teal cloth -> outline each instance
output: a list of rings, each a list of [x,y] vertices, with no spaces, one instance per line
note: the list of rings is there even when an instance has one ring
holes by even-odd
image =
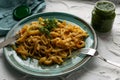
[[[16,2],[13,0],[11,1],[13,2],[9,2],[12,0],[7,0],[9,1],[6,3],[5,4],[5,0],[0,0],[0,36],[5,36],[8,32],[18,21],[14,20],[13,18],[13,14],[12,14],[14,9],[18,6],[22,5],[26,5],[26,3],[21,0],[23,2],[21,2],[18,0],[20,2]],[[32,12],[32,14],[34,14],[40,12],[44,9],[46,5],[44,0],[32,0],[30,1],[32,2],[27,2],[27,5],[29,3],[29,5],[28,5]],[[3,6],[6,5],[8,6]],[[29,0],[27,0],[29,1],[31,0]]]

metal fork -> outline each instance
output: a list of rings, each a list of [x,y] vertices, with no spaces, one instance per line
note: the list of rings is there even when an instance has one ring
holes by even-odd
[[[73,52],[72,56],[76,56],[82,54],[88,55],[94,57],[94,56],[102,60],[103,61],[108,63],[119,68],[120,68],[120,64],[117,63],[104,58],[104,57],[101,56],[96,49],[88,48],[83,48],[78,50],[74,52]],[[72,74],[68,74],[66,77],[60,76],[59,75],[60,80],[67,80],[67,78],[73,75],[75,73],[77,72],[75,72]]]
[[[4,41],[0,43],[0,50],[2,48],[15,41],[19,38],[19,36],[21,35],[17,34],[16,35],[4,40]]]
[[[76,52],[76,53],[72,55],[78,55],[79,53],[84,54],[91,56],[94,56],[104,61],[105,62],[106,62],[112,65],[120,68],[120,64],[117,63],[104,58],[105,57],[103,57],[99,54],[97,50],[90,48],[84,48],[80,49],[74,52]]]

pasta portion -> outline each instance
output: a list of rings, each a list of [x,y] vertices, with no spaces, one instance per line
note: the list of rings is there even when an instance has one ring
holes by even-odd
[[[72,51],[79,49],[83,47],[85,47],[85,41],[84,41],[87,36],[88,38],[88,34],[78,26],[70,24],[65,21],[60,21],[56,19],[44,19],[40,17],[38,20],[39,21],[34,21],[29,24],[25,24],[21,30],[18,33],[20,36],[17,40],[14,46],[15,47],[13,47],[17,54],[21,56],[23,59],[27,59],[28,57],[36,59],[38,59],[39,64],[47,65],[58,64],[62,64],[65,60],[66,58],[70,58],[72,53]]]

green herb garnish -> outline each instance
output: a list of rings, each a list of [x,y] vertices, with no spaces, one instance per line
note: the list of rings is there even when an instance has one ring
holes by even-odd
[[[44,22],[45,25],[42,27],[40,29],[41,32],[44,33],[49,36],[50,34],[50,32],[52,29],[57,27],[57,19],[53,18],[55,19],[45,19]]]
[[[46,34],[49,35],[50,33],[50,31],[46,28],[45,27],[41,27],[40,30],[41,32]]]

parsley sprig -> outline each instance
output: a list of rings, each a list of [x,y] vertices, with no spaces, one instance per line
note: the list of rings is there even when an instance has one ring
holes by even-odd
[[[57,19],[53,18],[54,19],[45,19],[44,22],[44,26],[40,28],[40,31],[45,34],[49,36],[50,34],[50,32],[52,29],[57,27]]]

